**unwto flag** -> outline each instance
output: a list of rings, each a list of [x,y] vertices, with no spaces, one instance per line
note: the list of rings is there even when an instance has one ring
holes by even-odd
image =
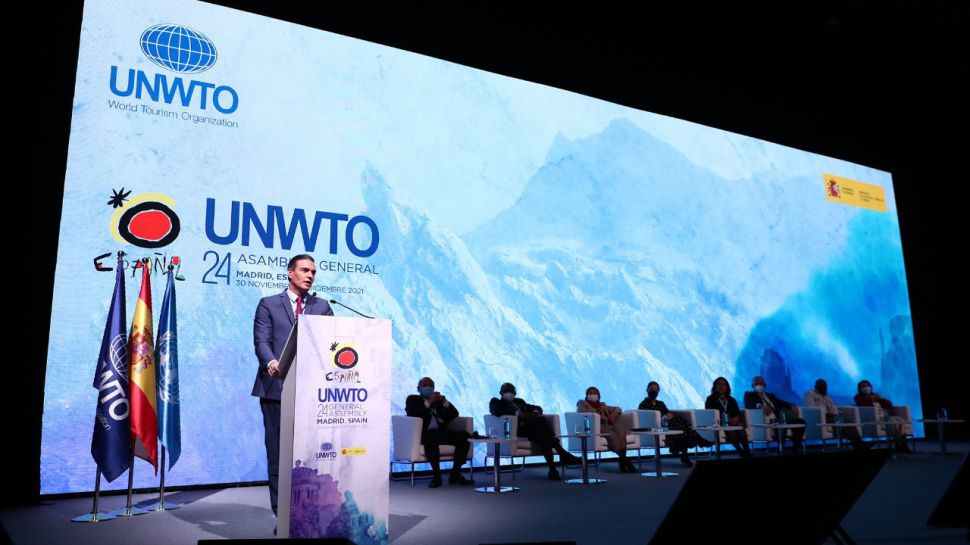
[[[122,261],[119,257],[114,289],[104,331],[100,354],[93,383],[98,392],[98,400],[90,453],[109,482],[114,480],[129,468],[132,449],[129,416],[130,411],[128,369],[129,362],[125,326],[125,290]]]
[[[156,384],[159,440],[168,453],[168,468],[172,469],[180,455],[180,421],[176,305],[176,296],[174,284],[174,273],[169,271],[165,294],[161,309],[157,339],[156,354],[157,369]]]
[[[134,454],[150,462],[157,473],[158,465],[155,364],[154,359],[152,311],[149,264],[143,262],[139,266],[142,270],[142,283],[134,314],[129,340],[131,412],[130,427],[134,442]]]

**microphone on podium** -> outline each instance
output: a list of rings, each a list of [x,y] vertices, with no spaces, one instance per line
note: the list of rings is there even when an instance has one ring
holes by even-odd
[[[343,304],[338,301],[334,299],[330,299],[329,302],[331,304],[335,304],[347,309],[365,318],[371,319],[375,319],[375,317],[364,314],[355,309]]]

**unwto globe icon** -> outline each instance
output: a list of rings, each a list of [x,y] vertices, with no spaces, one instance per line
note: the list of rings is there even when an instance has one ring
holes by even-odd
[[[165,69],[181,73],[195,73],[202,72],[212,67],[216,62],[218,54],[213,42],[199,32],[184,26],[167,24],[151,26],[143,32],[140,39],[141,48],[145,55],[155,64]]]

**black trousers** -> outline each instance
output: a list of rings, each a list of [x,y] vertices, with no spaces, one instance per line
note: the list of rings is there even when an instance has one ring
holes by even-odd
[[[843,427],[840,434],[852,444],[854,448],[858,449],[863,447],[863,443],[860,437],[858,430],[854,427]],[[838,422],[838,415],[835,414],[825,413],[826,423],[834,423]]]
[[[793,447],[797,449],[801,446],[806,431],[805,427],[786,430],[790,433],[791,439],[793,443]],[[800,424],[805,425],[806,421],[801,418],[792,416],[791,412],[786,413],[786,420],[787,424]]]
[[[440,429],[424,430],[421,437],[421,441],[435,477],[440,477],[440,445],[451,445],[455,447],[454,461],[451,473],[456,475],[460,472],[460,468],[466,460],[470,445],[468,441],[471,435],[464,431]]]
[[[278,487],[280,440],[280,429],[281,401],[275,400],[260,398],[260,407],[262,412],[264,428],[264,440],[266,451],[270,499],[272,511],[276,514],[278,505]]]
[[[552,427],[545,418],[540,417],[536,418],[526,418],[520,419],[518,427],[518,435],[526,438],[535,443],[539,446],[546,461],[550,468],[554,467],[553,453],[553,449],[558,446],[558,440],[555,436]]]

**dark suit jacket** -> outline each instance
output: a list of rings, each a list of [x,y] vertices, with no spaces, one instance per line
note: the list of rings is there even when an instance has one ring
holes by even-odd
[[[727,413],[729,417],[741,417],[740,409],[736,399],[729,395],[727,398]],[[716,394],[712,394],[705,400],[705,409],[713,409],[724,412],[724,410]]]
[[[887,399],[883,398],[875,399],[874,394],[866,395],[858,392],[854,397],[855,406],[873,406],[877,404],[881,406],[882,408],[887,410],[892,408],[892,403]]]
[[[661,415],[665,415],[670,412],[664,402],[658,399],[652,401],[649,397],[645,397],[640,403],[638,407],[639,410],[655,410],[659,411]]]
[[[511,415],[516,414],[516,407],[520,413],[527,414],[542,414],[542,410],[541,406],[531,405],[520,398],[516,398],[510,402],[500,398],[491,398],[489,406],[490,413],[494,416]]]
[[[294,314],[286,291],[279,294],[265,297],[260,300],[255,313],[253,326],[255,351],[258,361],[258,369],[251,395],[272,400],[281,400],[282,380],[268,375],[267,366],[271,361],[280,357],[295,320]],[[333,311],[326,300],[308,294],[303,313],[310,315],[333,315]]]
[[[765,395],[774,406],[774,411],[786,410],[793,413],[797,413],[794,405],[784,400],[778,398],[773,394],[765,391]],[[746,409],[753,409],[757,408],[757,404],[762,402],[760,395],[754,391],[749,391],[744,393],[744,404]]]
[[[413,394],[406,398],[405,408],[406,416],[422,418],[423,422],[423,430],[427,430],[431,419],[436,414],[440,424],[440,428],[447,428],[450,422],[459,416],[459,412],[455,405],[449,400],[449,404],[447,407],[441,402],[433,404],[429,407],[425,407],[425,399],[419,395]]]

